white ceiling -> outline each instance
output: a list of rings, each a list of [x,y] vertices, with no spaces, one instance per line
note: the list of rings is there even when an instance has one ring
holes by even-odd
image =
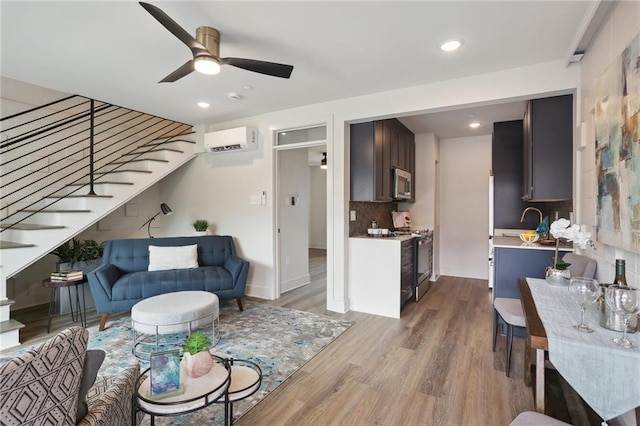
[[[213,26],[222,33],[221,56],[249,58],[291,64],[296,66],[289,80],[265,76],[228,66],[216,77],[194,73],[174,83],[156,83],[192,57],[189,50],[134,1],[39,2],[2,0],[0,4],[1,24],[1,75],[68,93],[74,93],[191,124],[212,123],[320,102],[407,87],[548,61],[568,58],[584,39],[589,22],[600,1],[441,1],[395,1],[277,2],[157,1],[153,2],[192,35],[199,26]],[[485,123],[522,118],[524,104],[518,103],[403,118],[403,122],[415,132],[435,132],[440,138],[469,136],[467,125],[471,113]],[[443,53],[438,48],[439,42],[452,37],[462,38],[464,47],[454,53]],[[207,110],[201,110],[194,104],[204,99],[213,105]],[[234,102],[227,97],[228,92],[237,92],[242,98]]]

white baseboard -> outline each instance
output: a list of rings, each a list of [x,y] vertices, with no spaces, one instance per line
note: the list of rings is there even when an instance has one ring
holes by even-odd
[[[311,282],[309,274],[304,274],[294,278],[281,283],[281,289],[286,288],[290,291],[308,284]]]
[[[247,296],[254,297],[267,300],[274,300],[277,298],[274,293],[273,288],[262,285],[255,284],[251,283],[247,283],[245,290],[245,295]]]

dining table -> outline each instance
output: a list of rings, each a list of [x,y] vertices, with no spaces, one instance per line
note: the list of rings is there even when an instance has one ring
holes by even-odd
[[[551,285],[543,279],[519,277],[517,281],[526,322],[524,377],[526,385],[531,384],[532,351],[536,353],[534,398],[536,411],[545,413],[545,358],[547,353],[549,361],[558,372],[581,397],[605,422],[635,410],[636,417],[640,411],[640,349],[631,349],[620,347],[610,340],[615,337],[620,337],[621,333],[603,328],[599,324],[599,309],[593,304],[586,312],[585,317],[589,325],[595,331],[591,333],[580,333],[571,326],[580,323],[580,307],[571,297],[566,286]],[[634,343],[640,343],[640,332],[628,335]]]

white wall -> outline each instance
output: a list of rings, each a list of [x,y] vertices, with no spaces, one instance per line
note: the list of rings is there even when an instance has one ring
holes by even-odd
[[[295,149],[279,151],[277,160],[278,188],[277,200],[279,220],[278,221],[280,245],[279,259],[280,269],[280,292],[283,293],[306,284],[310,283],[308,253],[309,241],[308,237],[309,233],[309,170],[307,149]]]
[[[441,139],[440,144],[440,215],[441,219],[439,244],[440,252],[440,274],[471,278],[488,279],[487,253],[488,247],[488,177],[491,166],[491,134],[482,136],[450,139]]]
[[[161,198],[171,205],[181,203],[198,208],[207,208],[214,212],[219,228],[236,238],[245,257],[252,262],[248,286],[248,294],[268,298],[275,298],[273,268],[275,260],[274,230],[275,226],[274,211],[271,201],[273,189],[273,132],[278,129],[286,129],[327,122],[327,155],[331,160],[327,172],[328,203],[327,208],[328,245],[327,272],[327,308],[340,312],[348,311],[348,239],[349,159],[348,140],[349,123],[433,111],[458,106],[481,105],[498,101],[524,100],[536,96],[562,93],[578,87],[579,69],[574,65],[567,67],[561,60],[537,65],[380,93],[323,103],[220,123],[206,125],[206,131],[210,131],[248,125],[257,127],[262,137],[260,150],[250,153],[231,153],[228,157],[207,155],[205,159],[198,158],[161,182]],[[264,190],[268,195],[267,206],[251,206],[246,200]],[[208,198],[197,195],[192,186],[209,183],[212,196]]]
[[[576,140],[574,140],[576,168],[575,190],[578,195],[575,202],[577,223],[585,224],[595,237],[597,198],[597,181],[593,112],[595,104],[594,94],[597,80],[607,69],[637,34],[640,27],[640,2],[616,2],[613,10],[595,35],[582,60],[581,67],[580,102],[577,123],[585,123],[578,128]],[[596,243],[596,248],[585,253],[598,261],[597,279],[601,282],[612,282],[615,274],[615,258],[626,259],[626,276],[629,284],[640,288],[640,255],[619,249],[600,243]],[[581,137],[585,137],[586,147],[580,148]]]
[[[327,249],[327,204],[326,200],[327,190],[327,172],[318,166],[309,166],[310,197],[309,216],[309,248]]]
[[[257,126],[261,136],[260,148],[256,151],[216,155],[202,154],[159,183],[159,196],[155,203],[161,200],[169,204],[175,212],[158,229],[158,236],[181,235],[191,231],[190,223],[193,218],[206,218],[215,225],[215,233],[233,235],[240,254],[251,262],[248,284],[248,294],[266,298],[275,298],[274,274],[275,250],[274,238],[275,212],[273,202],[273,130],[327,123],[327,155],[331,159],[327,172],[327,248],[327,308],[339,312],[348,311],[348,246],[349,154],[348,145],[349,123],[468,106],[527,99],[536,96],[551,95],[577,88],[579,81],[579,69],[577,65],[568,66],[561,60],[536,65],[363,96],[339,100],[204,126],[197,128],[201,144],[203,132],[240,126]],[[266,193],[266,203],[262,205],[249,204],[251,197],[262,194]]]

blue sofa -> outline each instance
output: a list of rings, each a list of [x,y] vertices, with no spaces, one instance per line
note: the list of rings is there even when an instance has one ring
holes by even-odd
[[[103,330],[109,313],[128,311],[138,302],[148,297],[171,292],[194,290],[209,291],[221,298],[235,298],[239,308],[242,312],[241,298],[244,294],[249,267],[249,263],[237,256],[232,236],[205,236],[161,238],[127,239],[106,241],[101,265],[88,274],[88,280],[98,313],[102,314],[99,330]],[[184,246],[197,244],[198,268],[149,271],[149,246]]]

